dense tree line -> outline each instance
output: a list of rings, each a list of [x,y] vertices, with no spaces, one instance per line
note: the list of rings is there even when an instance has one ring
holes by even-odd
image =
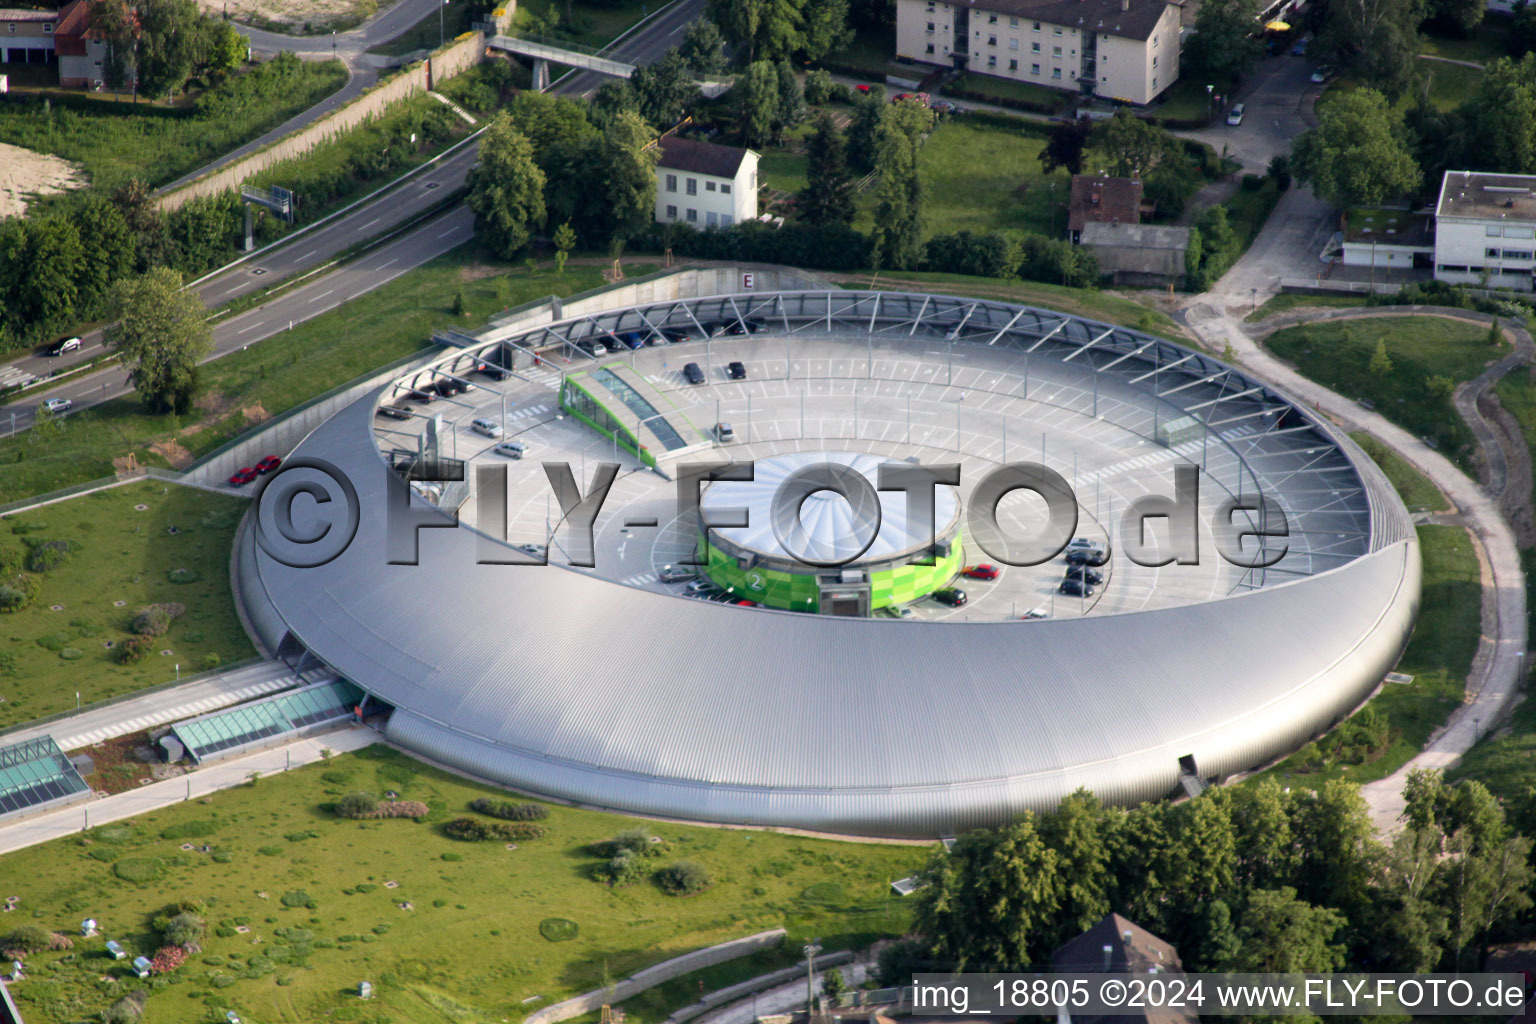
[[[245,62],[249,44],[229,22],[203,13],[195,0],[91,0],[92,25],[108,43],[108,57],[102,68],[106,87],[121,91],[137,81],[137,90],[156,99],[180,91],[195,74],[218,78]]]
[[[1026,814],[1011,825],[967,833],[926,867],[912,935],[882,957],[882,983],[907,981],[913,969],[1016,970],[1047,962],[1052,951],[1113,910],[1177,945],[1189,971],[1335,971],[1352,965],[1403,972],[1481,970],[1491,942],[1531,906],[1531,840],[1513,831],[1500,804],[1475,780],[1448,786],[1437,773],[1415,772],[1409,779],[1405,828],[1388,843],[1378,841],[1358,786],[1336,779],[1315,790],[1284,790],[1273,780],[1213,791],[1187,802],[1112,809],[1082,790],[1045,815]]]

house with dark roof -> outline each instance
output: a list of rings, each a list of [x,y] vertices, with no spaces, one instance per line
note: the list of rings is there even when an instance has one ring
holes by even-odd
[[[1183,967],[1177,948],[1118,914],[1112,912],[1081,934],[1065,943],[1051,955],[1051,965],[1054,971],[1064,973],[1094,973],[1183,975]],[[1150,1007],[1134,1010],[1128,1006],[1123,1013],[1112,1016],[1072,1013],[1066,1006],[1058,1009],[1058,1024],[1134,1024],[1137,1020],[1151,1024],[1195,1024],[1200,1019],[1193,1013]]]
[[[660,158],[657,165],[656,220],[661,223],[682,222],[697,228],[726,227],[757,217],[758,155],[754,150],[669,135],[659,139]]]
[[[1180,37],[1184,19],[1182,0],[896,0],[896,57],[1140,105],[1149,104],[1172,85],[1179,75]]]
[[[1069,239],[1075,243],[1080,242],[1082,229],[1090,222],[1140,224],[1143,186],[1139,179],[1106,175],[1078,174],[1071,178],[1068,224]]]

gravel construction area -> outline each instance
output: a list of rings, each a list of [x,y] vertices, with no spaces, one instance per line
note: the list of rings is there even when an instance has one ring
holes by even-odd
[[[78,165],[58,157],[7,144],[0,142],[0,219],[23,215],[29,201],[41,195],[60,193],[86,184],[85,175]]]

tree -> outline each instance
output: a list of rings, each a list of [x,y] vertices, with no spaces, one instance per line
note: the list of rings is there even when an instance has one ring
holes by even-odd
[[[737,133],[742,143],[749,147],[761,147],[773,140],[776,125],[780,123],[778,114],[779,100],[777,72],[773,64],[767,61],[756,61],[747,68],[746,73],[738,78],[731,91],[730,104],[736,111]]]
[[[727,62],[724,52],[725,38],[716,24],[708,18],[700,18],[690,22],[684,33],[683,41],[680,47],[681,56],[688,67],[703,73],[718,73],[726,67]]]
[[[636,100],[636,108],[644,119],[657,129],[664,129],[676,124],[684,116],[688,105],[698,94],[698,88],[680,51],[674,47],[652,64],[636,68],[629,82]]]
[[[107,54],[103,67],[103,81],[107,88],[118,91],[128,87],[134,80],[136,74],[135,53],[137,38],[137,21],[128,0],[91,0],[90,21],[93,31],[100,33],[107,46]]]
[[[1250,72],[1264,54],[1263,43],[1253,29],[1259,6],[1255,0],[1208,0],[1200,7],[1194,23],[1194,33],[1185,45],[1182,60],[1182,76],[1202,82],[1221,85],[1234,82]]]
[[[1084,154],[1093,130],[1093,122],[1086,118],[1075,118],[1057,122],[1049,130],[1045,144],[1038,156],[1045,174],[1049,174],[1058,169],[1064,169],[1074,175],[1082,173]]]
[[[851,224],[855,211],[851,177],[847,166],[846,147],[843,135],[829,114],[824,112],[817,118],[816,131],[807,142],[807,187],[799,194],[797,208],[801,217],[811,223],[820,225],[832,223]]]
[[[1058,856],[1061,864],[1068,869],[1062,873],[1060,888],[1060,905],[1056,920],[1057,926],[1049,941],[1053,948],[1088,929],[1111,910],[1107,895],[1110,852],[1105,840],[1103,807],[1089,791],[1080,789],[1063,800],[1055,811],[1040,818],[1039,827],[1041,838]]]
[[[1394,365],[1387,352],[1384,339],[1379,341],[1369,362],[1369,372],[1374,376],[1382,377],[1392,372]]]
[[[1466,36],[1482,22],[1487,9],[1486,0],[1428,0],[1428,19],[1439,28],[1454,35]]]
[[[635,92],[627,80],[610,80],[604,82],[593,94],[587,109],[588,117],[591,123],[600,129],[605,129],[616,119],[619,114],[626,111],[637,112],[639,108]]]
[[[808,70],[806,77],[803,92],[803,97],[806,104],[814,106],[820,106],[826,103],[831,99],[834,85],[830,72],[821,68]]]
[[[1434,776],[1438,781],[1438,773],[1415,772],[1411,773],[1405,792],[1409,801],[1408,826],[1396,835],[1386,855],[1377,897],[1378,907],[1374,931],[1377,937],[1372,946],[1373,959],[1389,969],[1416,973],[1432,970],[1441,961],[1442,943],[1446,933],[1446,913],[1432,899],[1444,834],[1433,822],[1433,815],[1422,818],[1413,806],[1423,787],[1415,787],[1415,777]]]
[[[825,971],[823,975],[822,992],[828,1003],[835,1006],[846,990],[846,984],[841,971],[834,967]]]
[[[1222,972],[1232,970],[1241,955],[1242,943],[1233,925],[1230,908],[1225,901],[1218,899],[1211,901],[1202,908],[1198,930],[1200,937],[1192,966],[1195,970],[1203,972]]]
[[[139,28],[137,58],[140,90],[150,96],[165,97],[179,90],[204,58],[206,40],[199,8],[194,0],[140,0],[136,7]]]
[[[802,33],[802,6],[807,0],[707,0],[705,7],[706,16],[716,24],[742,60],[749,63],[765,59],[771,61],[790,56],[802,47],[804,40]]]
[[[844,49],[853,42],[854,33],[849,24],[849,9],[848,0],[805,0],[802,7],[802,35],[799,54],[807,61],[818,61],[831,54]]]
[[[1170,807],[1166,815],[1172,845],[1183,853],[1171,862],[1165,892],[1174,909],[1190,914],[1206,902],[1225,894],[1232,886],[1237,859],[1235,839],[1225,791],[1217,790],[1196,799]]]
[[[556,247],[555,260],[557,273],[563,274],[563,269],[566,262],[577,241],[577,236],[569,221],[565,221],[555,231],[552,239]]]
[[[1231,816],[1237,852],[1236,881],[1244,888],[1276,888],[1291,881],[1295,869],[1296,855],[1290,821],[1291,801],[1277,781],[1267,775],[1254,785],[1232,788],[1231,793]]]
[[[797,123],[805,116],[805,102],[799,81],[792,67],[787,59],[781,59],[776,64],[778,106],[776,118],[778,131],[781,136],[784,128]]]
[[[1315,48],[1319,56],[1342,68],[1395,101],[1412,83],[1415,77],[1419,44],[1418,25],[1423,19],[1424,8],[1421,0],[1332,0],[1324,8],[1324,17]]]
[[[618,241],[634,237],[653,223],[656,184],[655,168],[659,155],[654,134],[638,114],[624,110],[617,116],[605,131],[600,152],[604,172],[602,181],[611,235]]]
[[[1331,908],[1314,906],[1298,898],[1296,890],[1287,886],[1277,890],[1255,890],[1249,896],[1240,927],[1241,944],[1238,959],[1243,971],[1273,973],[1329,972],[1340,970],[1345,962],[1344,946],[1333,940],[1347,922],[1345,917]]]
[[[872,233],[872,257],[875,268],[910,269],[916,265],[921,255],[921,212],[922,188],[917,165],[917,151],[923,136],[932,124],[932,112],[919,103],[902,102],[886,106],[877,136],[877,169],[880,179],[875,196],[875,224]]]
[[[1090,135],[1089,144],[1094,156],[1110,174],[1123,177],[1143,177],[1176,150],[1177,142],[1165,129],[1138,118],[1126,107],[1120,107],[1113,116],[1095,124]]]
[[[586,107],[576,100],[530,90],[519,90],[505,109],[515,128],[529,140],[542,167],[548,170],[544,160],[549,151],[559,146],[577,144],[586,140],[597,140],[602,132],[589,120]]]
[[[545,176],[534,160],[531,144],[514,126],[510,116],[503,112],[495,117],[482,138],[478,161],[467,177],[468,196],[466,203],[475,214],[477,233],[499,257],[509,259],[526,247],[533,231],[542,227],[546,214],[544,196]]]
[[[82,269],[86,266],[84,245],[74,220],[56,213],[26,222],[24,234],[25,244],[23,261],[13,266],[14,288],[10,302],[12,314],[20,316],[24,325],[46,329],[63,324],[75,315]]]
[[[1511,55],[1518,57],[1536,50],[1536,5],[1524,0],[1516,0],[1513,9],[1513,16],[1508,25],[1506,40]]]
[[[925,882],[914,917],[914,931],[926,941],[930,957],[960,970],[1015,970],[1037,962],[1037,957],[1050,950],[1032,943],[1057,913],[1060,885],[1058,856],[1040,840],[1032,813],[1027,812],[1014,823],[995,829],[980,829],[961,835],[948,855],[938,853],[923,872]]]
[[[1375,839],[1369,811],[1356,785],[1341,779],[1327,781],[1315,794],[1298,798],[1292,826],[1301,856],[1295,875],[1298,891],[1307,902],[1339,909],[1351,919],[1363,920],[1368,896],[1367,891],[1382,851]]]
[[[1461,147],[1462,167],[1517,173],[1536,173],[1536,54],[1527,54],[1518,61],[1502,58],[1488,63],[1475,93],[1456,111],[1455,119],[1461,122],[1457,136],[1472,143]]]
[[[1401,137],[1399,118],[1393,114],[1385,97],[1374,89],[1364,88],[1348,92],[1325,105],[1317,126],[1301,133],[1292,146],[1292,167],[1297,179],[1307,182],[1320,197],[1341,206],[1378,205],[1389,197],[1415,190],[1420,180],[1419,170]]]
[[[118,208],[101,195],[93,193],[84,197],[71,216],[81,236],[91,240],[90,248],[83,250],[78,279],[81,309],[93,310],[105,299],[113,284],[130,273],[134,267],[135,242],[126,220]]]
[[[156,267],[141,277],[118,282],[108,311],[114,322],[104,330],[105,346],[121,354],[129,366],[129,378],[151,413],[173,411],[180,415],[190,411],[198,386],[197,364],[212,350],[212,331],[206,320],[207,309],[195,291],[181,289],[181,276],[168,268]]]
[[[868,93],[860,93],[855,96],[852,118],[847,131],[848,147],[852,166],[861,173],[874,169],[877,135],[886,104],[883,87],[873,86]]]
[[[208,35],[205,45],[206,63],[211,72],[226,73],[232,71],[246,62],[249,51],[249,40],[235,29],[233,24],[220,20],[205,19]]]

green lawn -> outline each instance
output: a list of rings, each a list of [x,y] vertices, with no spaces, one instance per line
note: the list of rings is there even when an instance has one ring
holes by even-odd
[[[1421,38],[1418,52],[1458,60],[1466,60],[1485,64],[1489,61],[1510,55],[1505,41],[1508,30],[1507,19],[1491,17],[1475,28],[1466,38],[1453,38],[1426,33]]]
[[[1407,507],[1412,511],[1443,511],[1449,509],[1449,503],[1436,485],[1410,464],[1399,454],[1373,435],[1361,432],[1351,434],[1352,438],[1382,470],[1396,489]]]
[[[1040,106],[1049,111],[1062,110],[1077,96],[1073,92],[981,73],[960,75],[952,84],[945,87],[945,92],[978,94],[985,100],[989,99],[1016,100]]]
[[[803,153],[794,153],[779,149],[772,149],[763,154],[759,163],[759,171],[761,182],[772,188],[796,193],[806,188],[808,157]]]
[[[1419,752],[1434,730],[1462,703],[1467,679],[1481,634],[1480,611],[1481,587],[1477,560],[1467,531],[1461,527],[1430,525],[1418,527],[1423,569],[1421,608],[1412,637],[1396,669],[1415,678],[1409,685],[1387,683],[1367,706],[1384,716],[1391,729],[1391,741],[1366,763],[1349,765],[1329,761],[1321,752],[1328,739],[1310,744],[1269,770],[1284,781],[1293,779],[1312,788],[1329,778],[1341,777],[1360,784],[1389,776]]]
[[[1433,437],[1442,452],[1464,465],[1475,439],[1447,396],[1432,394],[1425,379],[1437,375],[1459,382],[1475,377],[1486,364],[1508,351],[1508,343],[1493,348],[1486,341],[1487,328],[1476,324],[1433,317],[1395,316],[1290,327],[1270,335],[1265,344],[1280,357],[1293,363],[1301,373],[1348,397],[1371,399],[1379,412],[1418,436]],[[1383,341],[1393,366],[1384,376],[1373,375],[1368,367],[1379,341]]]
[[[152,983],[144,1024],[204,1024],[232,1009],[246,1020],[308,1024],[324,1020],[416,1024],[518,1020],[533,1010],[686,951],[781,925],[790,932],[786,962],[813,936],[831,951],[905,931],[911,907],[888,893],[890,881],[912,874],[930,855],[924,846],[838,842],[767,832],[689,826],[551,806],[544,837],[515,844],[454,842],[440,833],[441,822],[464,814],[475,796],[502,794],[379,746],[200,800],[6,856],[7,894],[19,896],[28,922],[74,934],[85,913],[102,922],[103,938],[77,941],[72,955],[45,953],[28,958],[31,979],[11,988],[30,1024],[91,1020],[138,982],[101,954],[104,938],[116,938],[133,954],[152,953],[160,943],[149,920],[171,901],[203,901],[211,933],[177,972]],[[668,895],[649,880],[615,890],[591,877],[601,861],[588,846],[638,826],[665,840],[654,866],[689,858],[703,865],[713,878],[711,887],[688,899]],[[326,805],[357,789],[428,803],[429,820],[343,821],[329,813]],[[539,924],[553,917],[576,923],[576,937],[553,943],[542,936]],[[372,1004],[359,1004],[354,987],[365,978],[376,988]],[[697,993],[697,977],[673,983],[674,998]],[[210,855],[180,849],[183,836],[214,846]],[[739,966],[709,972],[710,982],[742,972]]]
[[[1469,99],[1480,83],[1483,72],[1474,68],[1433,61],[1419,61],[1420,68],[1426,75],[1429,103],[1440,112],[1450,111]],[[1347,76],[1341,76],[1328,86],[1320,103],[1325,103],[1330,97],[1359,87],[1359,83]],[[1393,108],[1400,113],[1411,109],[1417,101],[1417,94],[1409,89],[1400,98]]]
[[[246,499],[148,480],[85,495],[0,519],[0,548],[20,548],[23,540],[68,541],[73,551],[63,566],[42,574],[42,594],[31,607],[0,617],[0,697],[0,729],[75,707],[75,693],[86,704],[175,679],[177,664],[184,675],[256,654],[235,615],[227,569],[236,524],[246,508]],[[173,602],[186,607],[150,655],[135,665],[118,665],[114,649],[129,635],[133,617],[148,605]],[[194,578],[174,583],[167,574],[186,568]]]
[[[923,216],[925,237],[967,229],[979,232],[1007,229],[1055,236],[1065,228],[1070,176],[1063,170],[1045,176],[1038,158],[1045,141],[1037,136],[990,124],[969,122],[964,117],[945,119],[932,133],[919,151],[919,169],[924,188]]]
[[[1177,81],[1163,95],[1161,102],[1151,110],[1152,116],[1180,120],[1204,120],[1212,113],[1212,95],[1225,95],[1229,92],[1223,83],[1213,83],[1217,87],[1208,92],[1204,83],[1186,75]]]
[[[340,61],[272,61],[251,68],[199,97],[189,114],[157,108],[75,102],[65,105],[57,101],[47,110],[42,99],[0,104],[0,141],[79,161],[96,187],[111,188],[133,177],[155,186],[177,178],[257,136],[342,87],[347,74]]]
[[[1275,180],[1266,176],[1258,189],[1241,188],[1224,204],[1228,210],[1229,220],[1241,239],[1243,252],[1251,245],[1279,201],[1281,193]]]
[[[912,284],[928,288],[937,293],[998,299],[1034,305],[1149,331],[1176,340],[1187,340],[1181,328],[1161,311],[1115,294],[1094,289],[1078,289],[1036,282],[1006,280],[945,273],[892,271],[879,273],[878,277],[835,274],[829,275],[846,288],[891,288]]]
[[[334,387],[423,348],[436,328],[452,325],[471,330],[502,309],[551,294],[568,295],[604,284],[599,266],[568,265],[562,276],[546,266],[530,276],[527,270],[479,263],[472,244],[447,254],[361,298],[260,343],[207,364],[202,371],[207,391],[204,404],[218,411],[184,417],[147,415],[136,398],[126,397],[70,415],[58,437],[43,442],[31,431],[0,441],[0,503],[109,475],[113,458],[133,452],[145,464],[165,465],[165,459],[147,450],[150,444],[173,438],[193,456],[208,452],[249,428],[248,410],[276,415]],[[452,308],[456,292],[462,289],[470,315],[456,318]],[[631,276],[654,270],[651,264],[626,264]]]
[[[886,75],[918,79],[924,78],[928,68],[918,65],[905,65],[895,61],[895,33],[893,25],[882,25],[877,27],[865,26],[859,28],[853,42],[847,49],[827,56],[821,64],[859,70],[876,82],[883,82]]]
[[[1295,293],[1281,293],[1272,297],[1245,318],[1247,322],[1261,321],[1273,316],[1299,309],[1321,308],[1319,309],[1360,307],[1365,305],[1363,297],[1348,295],[1328,295],[1318,296]]]

